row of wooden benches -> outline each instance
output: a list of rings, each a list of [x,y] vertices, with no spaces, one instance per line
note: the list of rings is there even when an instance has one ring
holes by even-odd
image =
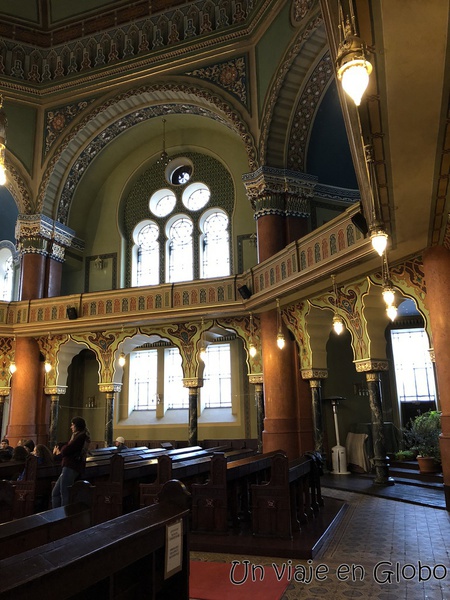
[[[200,483],[190,480],[193,464],[204,459],[194,459],[190,466],[165,455],[159,457],[157,477],[153,484],[139,482],[141,508],[103,523],[96,523],[101,513],[101,521],[105,520],[105,508],[110,502],[114,488],[109,481],[93,483],[85,481],[76,482],[71,491],[71,503],[66,507],[49,510],[0,525],[0,549],[2,577],[0,581],[0,598],[19,600],[32,593],[34,600],[56,596],[76,600],[88,597],[114,598],[119,597],[137,597],[156,598],[157,591],[175,585],[167,597],[188,598],[188,567],[184,558],[180,558],[180,571],[166,582],[162,575],[165,571],[167,528],[173,523],[182,523],[183,551],[188,552],[186,534],[189,530],[213,533],[224,533],[244,518],[249,516],[253,535],[290,537],[300,530],[301,523],[315,516],[323,502],[320,490],[320,456],[312,454],[290,462],[281,451],[228,461],[224,453],[215,453],[210,460],[207,481]],[[190,490],[172,479],[174,472],[186,478]],[[124,457],[116,454],[111,459],[111,464],[125,464]],[[121,511],[124,504],[112,502],[116,510]]]
[[[301,524],[317,512],[323,502],[320,491],[319,467],[313,457],[304,457],[290,464],[282,453],[257,454],[239,451],[209,453],[201,449],[184,449],[180,452],[170,451],[151,458],[137,450],[124,453],[110,453],[106,449],[99,453],[100,458],[93,457],[89,464],[101,469],[101,476],[89,478],[93,523],[99,523],[153,502],[164,483],[172,479],[178,479],[186,484],[192,495],[192,526],[194,531],[215,532],[225,532],[231,527],[235,529],[247,520],[252,520],[252,530],[254,534],[291,537]],[[3,522],[35,513],[39,484],[49,484],[48,479],[38,477],[45,469],[38,468],[34,457],[29,457],[26,480],[18,482],[0,481],[0,514]]]
[[[205,450],[198,446],[173,450],[138,448],[129,449],[118,453],[115,448],[105,448],[94,451],[87,461],[85,478],[93,483],[99,482],[117,484],[115,487],[121,486],[121,498],[126,497],[129,511],[139,506],[139,490],[138,486],[140,482],[152,482],[157,478],[158,457],[166,453],[175,462],[197,461],[200,472],[206,472],[200,468],[201,460],[211,456],[216,451],[225,451],[225,447],[213,448]],[[8,475],[24,469],[24,465],[12,461],[0,464],[0,523],[32,514],[39,510],[43,510],[49,507],[52,485],[60,475],[61,465],[39,466],[36,457],[31,455],[26,462],[23,479],[19,481],[10,481]],[[232,450],[228,455],[229,459],[251,453],[251,450]]]
[[[54,509],[0,525],[0,597],[4,600],[46,600],[53,597],[62,600],[102,599],[107,600],[175,598],[185,600],[189,599],[189,548],[188,544],[189,516],[188,495],[183,485],[176,481],[170,481],[163,487],[157,503],[101,524],[93,525],[91,508],[83,502],[73,503],[66,507]]]

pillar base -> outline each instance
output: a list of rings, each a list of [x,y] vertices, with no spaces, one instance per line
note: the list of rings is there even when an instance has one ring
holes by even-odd
[[[450,485],[444,485],[444,489],[446,505],[446,510],[450,512]]]

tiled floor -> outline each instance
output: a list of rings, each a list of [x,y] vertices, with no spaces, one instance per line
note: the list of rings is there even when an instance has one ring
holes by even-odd
[[[324,549],[311,561],[198,553],[191,553],[193,558],[200,560],[216,560],[230,562],[234,560],[249,560],[254,564],[263,565],[268,569],[273,569],[272,563],[292,569],[293,577],[281,600],[315,600],[321,598],[336,600],[360,599],[365,600],[450,600],[450,513],[444,510],[397,500],[328,488],[324,488],[323,495],[348,501],[349,507]]]

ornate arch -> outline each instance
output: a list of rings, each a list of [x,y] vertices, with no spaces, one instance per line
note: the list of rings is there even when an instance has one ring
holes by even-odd
[[[256,151],[253,139],[246,125],[235,109],[221,98],[208,90],[183,84],[171,83],[145,86],[127,91],[109,100],[87,112],[64,139],[55,152],[43,177],[38,196],[38,204],[44,214],[52,214],[54,205],[58,200],[57,220],[65,225],[67,220],[71,203],[75,189],[90,161],[111,141],[122,132],[146,120],[163,115],[189,113],[212,119],[221,123],[236,133],[243,142],[247,153],[249,169],[254,170],[256,166]]]
[[[289,156],[290,169],[303,170],[305,166],[297,161],[292,167],[293,159],[288,155],[291,151],[292,137],[296,132],[300,119],[302,130],[301,148],[296,148],[295,155],[304,157],[310,129],[313,123],[313,117],[333,75],[327,50],[326,35],[321,14],[315,13],[299,30],[298,34],[278,70],[263,111],[264,117],[262,122],[259,149],[261,164],[281,168],[286,168]]]

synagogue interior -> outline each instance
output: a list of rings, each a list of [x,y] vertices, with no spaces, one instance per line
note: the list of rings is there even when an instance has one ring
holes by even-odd
[[[69,438],[71,418],[78,414],[86,421],[94,447],[112,446],[118,435],[134,446],[156,446],[163,442],[196,447],[208,441],[250,440],[260,452],[283,451],[291,461],[309,452],[320,452],[329,471],[347,467],[333,462],[333,451],[345,449],[349,434],[365,434],[360,471],[373,473],[378,484],[391,484],[388,457],[402,449],[404,428],[418,415],[431,410],[441,414],[440,449],[445,499],[450,510],[450,370],[446,325],[450,318],[450,271],[449,178],[450,134],[449,1],[405,2],[394,0],[157,0],[94,0],[72,3],[53,0],[0,1],[0,413],[0,433],[14,447],[23,438],[51,447]],[[365,73],[366,84],[352,97],[343,86],[358,68]]]

